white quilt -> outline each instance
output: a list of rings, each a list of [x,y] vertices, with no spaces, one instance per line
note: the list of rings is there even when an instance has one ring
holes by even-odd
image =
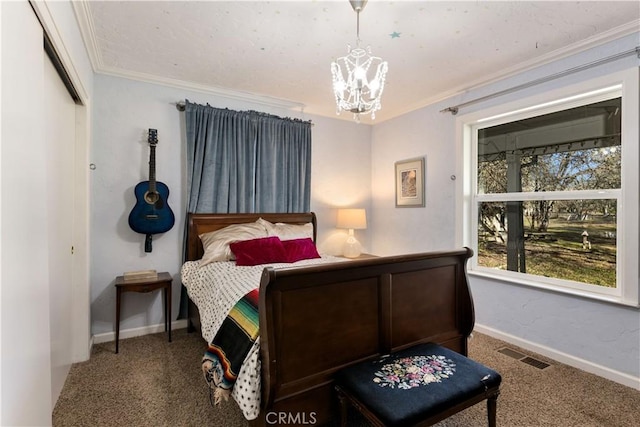
[[[253,289],[259,287],[261,276],[265,266],[282,267],[300,266],[345,261],[345,259],[331,256],[323,256],[322,258],[299,261],[293,264],[283,263],[241,267],[236,266],[235,261],[221,262],[216,262],[200,267],[199,261],[189,261],[182,266],[181,273],[182,282],[185,286],[189,296],[198,308],[201,322],[202,335],[208,344],[212,341],[225,318],[233,306],[247,293]],[[244,362],[231,395],[236,400],[246,419],[251,420],[257,418],[260,410],[260,377],[259,338],[249,352]]]

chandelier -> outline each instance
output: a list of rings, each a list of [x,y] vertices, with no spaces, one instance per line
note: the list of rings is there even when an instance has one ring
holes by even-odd
[[[369,45],[366,49],[360,47],[359,27],[359,15],[368,0],[349,0],[352,7],[357,15],[357,30],[356,47],[352,48],[348,45],[348,55],[340,58],[331,63],[331,68],[333,84],[333,89],[337,107],[336,113],[340,114],[343,110],[353,112],[355,121],[360,122],[360,114],[371,114],[372,119],[375,119],[375,112],[381,108],[380,100],[384,88],[385,78],[388,68],[387,62],[378,57],[372,55]]]

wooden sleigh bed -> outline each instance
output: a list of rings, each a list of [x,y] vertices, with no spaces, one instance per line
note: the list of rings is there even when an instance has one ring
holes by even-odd
[[[259,313],[261,373],[261,414],[249,425],[258,426],[271,424],[265,417],[271,413],[271,421],[281,414],[302,424],[322,424],[334,418],[338,411],[333,388],[333,376],[337,370],[351,364],[424,342],[435,342],[467,356],[467,339],[474,327],[474,311],[466,274],[466,261],[473,254],[469,248],[459,250],[372,258],[311,266],[279,269],[265,268],[260,282]],[[268,221],[295,224],[313,223],[315,240],[316,217],[313,213],[295,214],[188,214],[187,260],[199,260],[204,252],[198,236],[233,224],[253,222],[260,217]],[[200,322],[197,307],[189,300],[189,330],[200,329]]]

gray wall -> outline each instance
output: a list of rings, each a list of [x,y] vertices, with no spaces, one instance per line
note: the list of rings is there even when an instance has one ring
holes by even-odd
[[[454,115],[439,112],[447,107],[570,68],[589,63],[613,54],[635,48],[638,42],[637,34],[541,67],[468,93],[455,99],[446,100],[374,126],[372,141],[372,209],[374,213],[372,232],[372,251],[380,255],[449,248],[461,245],[461,224],[456,223],[456,212],[463,207],[455,204],[461,182],[451,180],[462,160]],[[591,371],[602,373],[640,389],[640,310],[632,308],[472,276],[470,280],[476,306],[476,320],[478,329]],[[394,161],[426,155],[426,208],[401,209],[394,207],[393,172]],[[623,59],[506,96],[469,107],[459,112],[463,114],[629,68],[638,67],[640,62],[634,54]]]

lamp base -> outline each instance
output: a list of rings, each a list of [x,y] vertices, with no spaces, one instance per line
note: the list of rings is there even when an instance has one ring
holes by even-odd
[[[354,236],[350,235],[347,239],[344,245],[343,250],[343,256],[349,258],[356,258],[360,256],[362,248],[360,243],[356,240]]]

